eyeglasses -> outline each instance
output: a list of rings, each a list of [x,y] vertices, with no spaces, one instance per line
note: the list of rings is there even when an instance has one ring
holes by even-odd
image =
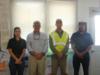
[[[40,34],[33,34],[34,41],[35,40],[39,40],[40,38]]]

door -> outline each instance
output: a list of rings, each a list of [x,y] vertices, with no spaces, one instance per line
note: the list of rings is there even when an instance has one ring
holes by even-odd
[[[90,75],[99,75],[100,73],[100,9],[99,8],[95,8],[91,10],[90,13],[90,23],[91,27],[90,25],[90,31],[94,41],[94,45],[91,52],[90,53],[91,57],[90,68]]]

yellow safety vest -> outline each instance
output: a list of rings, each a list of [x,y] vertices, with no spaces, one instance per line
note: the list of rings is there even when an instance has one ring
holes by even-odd
[[[61,38],[58,33],[55,31],[56,32],[52,32],[51,35],[50,35],[53,41],[53,44],[57,52],[60,53],[62,52],[66,44],[69,40],[68,41],[69,37],[68,34],[65,32],[64,31]]]

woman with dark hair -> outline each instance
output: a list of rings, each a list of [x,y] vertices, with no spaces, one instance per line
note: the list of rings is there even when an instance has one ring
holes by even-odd
[[[19,27],[15,27],[14,30],[14,37],[9,40],[7,48],[9,52],[10,56],[9,66],[10,70],[10,74],[13,75],[18,75],[16,74],[20,75],[23,75],[24,69],[24,60],[23,60],[25,52],[26,46],[26,41],[25,40],[21,38],[21,29]]]

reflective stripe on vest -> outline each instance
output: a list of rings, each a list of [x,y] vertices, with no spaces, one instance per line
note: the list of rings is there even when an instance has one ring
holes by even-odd
[[[52,41],[53,39],[53,44],[55,48],[58,52],[62,52],[62,50],[63,50],[65,46],[68,41],[68,34],[65,32],[64,31],[61,38],[57,32],[52,32],[51,35]]]

